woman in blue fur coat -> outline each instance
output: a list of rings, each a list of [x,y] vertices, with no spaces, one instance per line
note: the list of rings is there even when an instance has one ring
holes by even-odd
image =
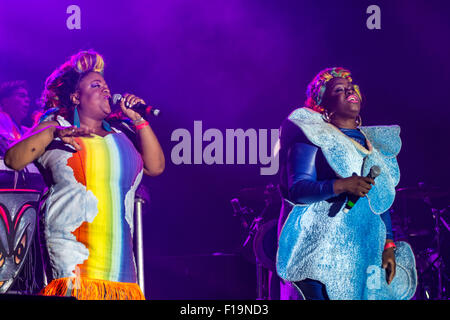
[[[394,242],[389,209],[393,204],[396,186],[400,177],[396,157],[401,147],[399,126],[379,126],[363,127],[360,115],[362,98],[358,86],[354,85],[349,71],[339,67],[322,70],[308,86],[305,106],[294,110],[283,123],[280,130],[280,189],[284,199],[279,222],[279,239],[277,257],[277,272],[281,278],[294,284],[306,299],[324,300],[331,299],[359,300],[372,299],[410,299],[414,294],[417,282],[414,254],[406,242]],[[372,166],[378,166],[382,172],[374,180],[367,176]],[[350,196],[360,197],[348,212],[343,212]]]

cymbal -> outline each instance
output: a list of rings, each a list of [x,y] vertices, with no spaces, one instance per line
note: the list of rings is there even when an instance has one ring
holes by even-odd
[[[431,234],[431,231],[429,230],[424,229],[420,230],[411,230],[408,232],[408,236],[411,237],[420,237],[427,236]]]
[[[426,197],[431,198],[441,198],[450,195],[450,190],[443,190],[442,188],[431,186],[425,186],[420,184],[416,187],[411,187],[399,188],[396,190],[399,196],[411,199],[425,199]]]
[[[238,195],[243,201],[247,200],[248,201],[264,202],[268,197],[278,197],[279,195],[277,187],[271,184],[270,184],[262,186],[243,188],[239,190]]]

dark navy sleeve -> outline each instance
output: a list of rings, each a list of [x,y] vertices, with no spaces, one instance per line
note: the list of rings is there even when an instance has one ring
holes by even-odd
[[[318,149],[316,146],[306,143],[299,142],[292,145],[288,150],[287,163],[287,172],[289,197],[292,202],[306,204],[325,200],[335,196],[333,186],[335,179],[319,181],[317,179],[317,174],[315,164],[315,160]]]
[[[394,237],[392,229],[392,226],[390,212],[389,210],[381,214],[381,216],[380,216],[384,223],[386,227],[386,239],[389,239],[394,240]]]

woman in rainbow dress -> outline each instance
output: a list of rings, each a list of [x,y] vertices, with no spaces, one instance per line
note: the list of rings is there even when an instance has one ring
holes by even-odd
[[[131,94],[124,95],[119,104],[124,116],[124,121],[107,121],[111,111],[111,94],[104,77],[104,61],[101,55],[91,50],[78,52],[57,69],[47,78],[42,96],[45,112],[29,133],[9,148],[5,156],[5,163],[13,169],[20,170],[32,161],[37,165],[49,188],[43,199],[41,223],[45,245],[46,269],[48,284],[42,291],[42,295],[74,296],[78,299],[146,299],[137,284],[136,266],[133,251],[133,219],[134,195],[143,175],[157,176],[164,171],[165,161],[162,149],[149,123],[129,107],[145,101]]]

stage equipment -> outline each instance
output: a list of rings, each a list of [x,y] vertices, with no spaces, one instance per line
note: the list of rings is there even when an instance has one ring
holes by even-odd
[[[243,231],[246,236],[244,241],[241,246],[240,251],[249,261],[256,264],[257,290],[257,300],[263,300],[268,299],[270,295],[269,288],[269,276],[268,271],[276,274],[275,263],[277,247],[277,233],[278,219],[281,203],[281,199],[278,188],[272,184],[267,184],[264,189],[258,188],[245,188],[240,190],[238,196],[230,201],[233,208],[233,215],[240,218]],[[249,207],[244,204],[253,206]]]
[[[138,188],[135,195],[135,234],[137,267],[138,283],[145,296],[144,268],[144,255],[143,232],[143,205],[150,202],[150,198],[148,189],[145,185],[141,184]]]
[[[417,186],[401,188],[397,189],[398,201],[397,210],[394,210],[392,214],[394,231],[397,239],[400,238],[405,240],[410,243],[413,248],[417,252],[416,256],[418,276],[419,280],[416,298],[424,300],[445,300],[450,298],[447,290],[449,287],[449,253],[448,241],[450,234],[450,228],[448,212],[448,198],[450,192],[439,187],[429,186],[421,181]]]
[[[33,241],[36,229],[39,206],[40,192],[36,190],[20,189],[0,189],[0,293],[6,293],[16,279],[29,256],[30,247]]]

